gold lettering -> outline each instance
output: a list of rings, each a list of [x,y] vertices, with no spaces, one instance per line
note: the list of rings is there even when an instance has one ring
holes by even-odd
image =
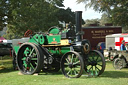
[[[115,32],[113,30],[109,30],[109,32]]]
[[[105,31],[103,30],[98,30],[100,31],[95,31],[95,33],[105,33]]]
[[[94,33],[94,31],[91,31],[91,33]]]

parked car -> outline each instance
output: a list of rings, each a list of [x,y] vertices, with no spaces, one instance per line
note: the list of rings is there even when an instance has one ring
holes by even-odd
[[[0,44],[0,56],[10,55],[11,50],[12,46],[10,45],[12,45],[12,41],[10,40],[3,40]]]
[[[105,48],[105,42],[100,42],[99,44],[98,42],[97,49],[97,50],[101,52],[103,55],[103,52]]]

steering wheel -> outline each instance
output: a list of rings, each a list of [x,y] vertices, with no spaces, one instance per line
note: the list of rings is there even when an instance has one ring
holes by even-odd
[[[24,35],[24,37],[30,37],[31,34],[32,36],[32,31],[31,30],[27,30]]]

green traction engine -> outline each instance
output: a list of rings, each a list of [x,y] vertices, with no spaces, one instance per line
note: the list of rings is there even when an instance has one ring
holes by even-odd
[[[95,50],[91,51],[91,46],[89,41],[85,39],[79,39],[80,36],[78,32],[77,36],[76,33],[73,29],[68,29],[61,31],[60,30],[58,27],[51,27],[48,31],[48,33],[44,33],[40,32],[32,35],[30,37],[26,37],[21,39],[14,39],[12,40],[13,46],[13,48],[14,64],[16,60],[16,65],[13,66],[17,66],[21,73],[30,75],[35,73],[39,73],[40,71],[45,72],[58,72],[60,69],[64,75],[65,76],[71,78],[77,78],[81,76],[84,70],[90,76],[98,76],[102,74],[104,72],[105,68],[105,60],[103,56],[99,51]],[[27,36],[32,33],[30,31],[30,30],[25,33],[25,36]],[[81,12],[78,11],[75,15],[79,16]]]

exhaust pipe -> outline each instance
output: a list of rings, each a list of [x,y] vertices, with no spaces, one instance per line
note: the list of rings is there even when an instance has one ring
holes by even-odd
[[[81,33],[82,20],[82,11],[77,11],[75,12],[75,16],[76,20],[75,18],[76,22],[76,30],[77,36],[76,37],[76,41],[81,41],[82,40]]]

